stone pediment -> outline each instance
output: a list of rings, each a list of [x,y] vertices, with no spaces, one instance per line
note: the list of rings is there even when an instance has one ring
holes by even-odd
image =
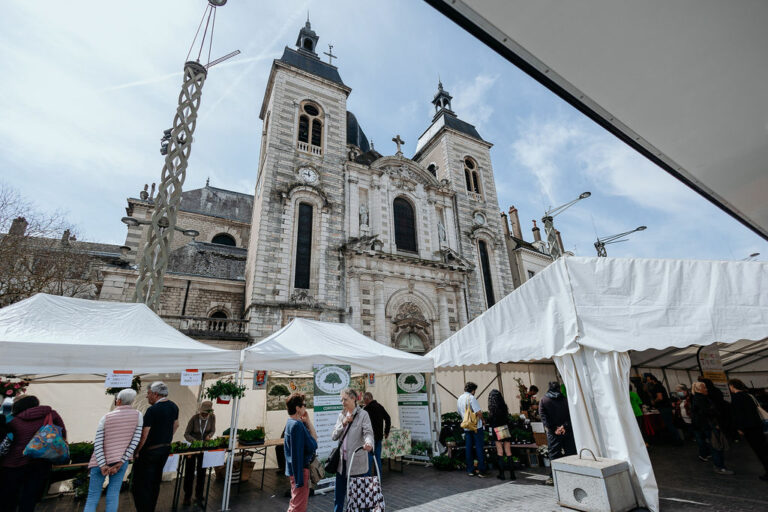
[[[396,187],[408,190],[414,190],[417,184],[421,184],[426,187],[443,188],[449,188],[449,184],[447,180],[439,180],[419,164],[411,160],[404,157],[394,156],[378,158],[371,166],[371,168],[382,171],[390,177]]]
[[[471,270],[474,269],[474,265],[468,260],[452,249],[448,247],[443,247],[440,251],[444,262],[447,264],[454,265],[461,267],[467,270]]]
[[[373,235],[350,238],[343,246],[343,249],[353,251],[360,252],[372,250],[377,251],[382,249],[383,243],[378,238],[379,234]]]

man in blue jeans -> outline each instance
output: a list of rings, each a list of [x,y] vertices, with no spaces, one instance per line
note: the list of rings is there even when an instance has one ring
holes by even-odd
[[[463,418],[468,406],[478,416],[477,421],[477,430],[473,431],[469,429],[464,429],[465,437],[465,444],[466,466],[468,476],[477,476],[483,479],[486,475],[487,470],[484,460],[484,436],[483,425],[480,413],[481,409],[474,395],[477,388],[476,384],[472,382],[466,382],[464,389],[465,392],[457,399],[457,406],[458,414]],[[477,471],[474,468],[474,461],[476,455],[478,463]]]

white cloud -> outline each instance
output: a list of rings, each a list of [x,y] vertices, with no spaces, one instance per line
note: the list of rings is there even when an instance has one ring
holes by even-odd
[[[452,107],[459,117],[479,126],[489,121],[494,111],[491,101],[490,94],[491,90],[498,79],[500,75],[478,74],[472,82],[461,82],[457,84],[452,93],[453,98]]]

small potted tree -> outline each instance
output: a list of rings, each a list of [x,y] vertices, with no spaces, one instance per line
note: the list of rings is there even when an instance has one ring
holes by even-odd
[[[206,397],[212,400],[215,399],[218,404],[229,404],[233,398],[242,398],[245,393],[246,386],[236,384],[231,377],[226,379],[218,380],[213,384],[207,388],[205,393]]]

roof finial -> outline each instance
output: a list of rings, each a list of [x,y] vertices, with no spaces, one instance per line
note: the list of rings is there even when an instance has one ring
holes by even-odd
[[[440,75],[438,72],[438,86],[439,90],[443,90],[443,84],[442,84]]]
[[[206,187],[210,186],[209,185],[209,182],[210,178],[208,177],[207,176],[206,183]]]
[[[308,10],[307,15],[306,25],[308,28],[311,27],[310,21],[310,17],[309,12]]]

